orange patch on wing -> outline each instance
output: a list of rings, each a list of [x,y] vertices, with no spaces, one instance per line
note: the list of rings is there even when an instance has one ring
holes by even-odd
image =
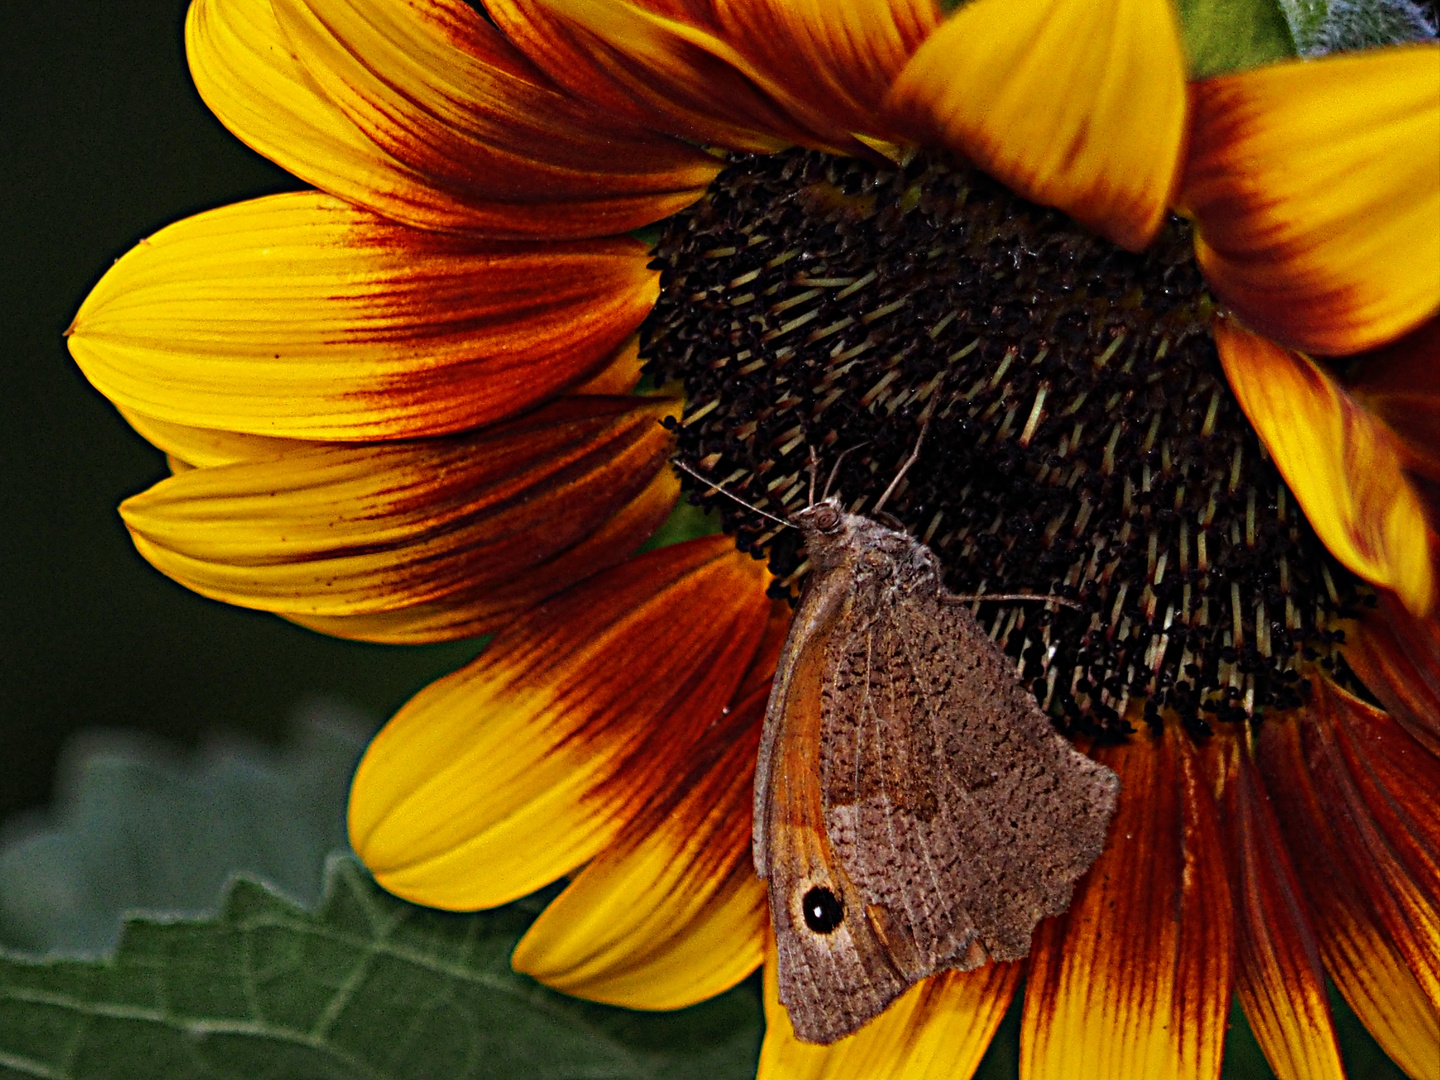
[[[84,301],[69,332],[70,352],[94,385],[124,409],[170,423],[276,437],[352,440],[401,438],[451,433],[512,416],[595,374],[636,329],[659,293],[645,246],[626,238],[553,244],[483,242],[411,229],[316,192],[271,196],[203,213],[165,228],[122,257]]]
[[[826,1046],[798,1041],[779,995],[774,939],[767,934],[764,992],[766,1030],[756,1080],[905,1080],[916,1077],[944,1076],[949,1080],[967,1080],[975,1072],[1019,985],[1024,963],[986,964],[969,972],[947,971],[918,982],[877,1017],[855,1033]]]
[[[927,39],[899,76],[887,108],[894,123],[962,154],[1025,198],[1058,208],[1121,245],[1136,251],[1147,244],[1163,222],[1176,181],[1185,133],[1185,60],[1173,6],[1165,0],[971,0]]]
[[[1391,341],[1436,313],[1440,296],[1440,46],[1431,44],[1366,51],[1277,64],[1194,84],[1191,147],[1179,202],[1197,224],[1196,248],[1199,264],[1213,288],[1251,327],[1297,349],[1329,355],[1353,354]]]
[[[1402,1064],[1422,1061],[1440,1041],[1440,819],[1434,812],[1434,793],[1440,789],[1440,762],[1386,715],[1321,679],[1315,682],[1311,706],[1294,722],[1275,721],[1262,725],[1258,747],[1259,765],[1302,879],[1324,884],[1308,892],[1325,963],[1337,985],[1388,1053]]]
[[[373,0],[196,0],[186,22],[187,51],[197,87],[210,108],[242,140],[311,184],[408,224],[506,238],[575,238],[621,233],[667,216],[696,199],[720,166],[706,154],[640,128],[560,93],[468,5],[455,1],[383,3]]]
[[[1198,1078],[1217,1077],[1233,984],[1236,945],[1232,904],[1215,801],[1194,747],[1176,725],[1168,725],[1162,735],[1137,734],[1121,746],[1095,749],[1092,755],[1117,772],[1121,782],[1119,803],[1106,849],[1079,884],[1069,912],[1039,924],[1031,955],[1021,1039],[1021,1074],[1041,1078],[1081,1075]]]
[[[1343,1080],[1345,1075],[1326,991],[1324,970],[1305,898],[1308,891],[1294,869],[1279,826],[1245,738],[1228,732],[1215,735],[1207,750],[1217,784],[1236,919],[1238,946],[1236,989],[1250,1025],[1278,1080]]]
[[[755,755],[778,651],[789,622],[789,606],[779,601],[772,608],[768,630],[732,700],[690,753],[674,763],[673,776],[606,851],[588,864],[531,927],[512,955],[512,966],[558,990],[592,1000],[634,1008],[667,1009],[682,1007],[721,993],[756,969],[762,957],[767,911],[764,890],[753,871],[749,841]]]
[[[1219,318],[1213,327],[1222,367],[1241,406],[1319,538],[1341,563],[1364,579],[1394,591],[1413,613],[1426,614],[1435,603],[1435,539],[1424,502],[1405,474],[1407,456],[1397,437],[1384,423],[1358,405],[1339,383],[1312,361],[1245,330],[1229,319]]]
[[[396,714],[370,745],[352,784],[349,822],[352,845],[385,888],[417,902],[453,910],[502,904],[572,871],[610,846],[658,792],[669,786],[674,762],[685,758],[734,694],[763,638],[771,607],[762,565],[736,552],[728,537],[711,537],[653,551],[588,579],[504,629],[474,663],[423,690]]]

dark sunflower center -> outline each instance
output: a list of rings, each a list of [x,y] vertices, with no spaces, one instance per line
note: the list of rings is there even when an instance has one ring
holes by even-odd
[[[1210,336],[1212,305],[1192,258],[1188,228],[1175,219],[1143,255],[1127,253],[945,156],[927,153],[898,168],[798,151],[735,159],[700,203],[667,223],[655,250],[664,288],[641,339],[650,377],[683,382],[688,402],[679,428],[678,456],[736,494],[782,517],[806,504],[813,448],[822,484],[838,459],[835,490],[853,511],[866,512],[894,477],[930,418],[919,460],[884,508],[937,552],[955,592],[1046,592],[1076,599],[1083,612],[1022,603],[984,605],[981,620],[1019,663],[1038,700],[1067,730],[1119,735],[1129,703],[1141,699],[1152,722],[1168,707],[1194,729],[1300,703],[1306,662],[1332,664],[1338,623],[1365,600],[1361,586],[1318,543],[1225,384]],[[742,550],[767,549],[773,571],[793,588],[803,567],[799,536],[713,493],[702,501],[718,508]]]

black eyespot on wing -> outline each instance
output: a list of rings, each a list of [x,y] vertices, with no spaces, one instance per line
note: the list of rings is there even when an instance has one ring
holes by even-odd
[[[811,888],[802,899],[802,909],[806,925],[815,933],[828,934],[835,930],[844,919],[844,907],[842,902],[831,890],[817,886]]]

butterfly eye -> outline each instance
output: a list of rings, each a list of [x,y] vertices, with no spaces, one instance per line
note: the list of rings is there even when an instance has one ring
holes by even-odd
[[[822,504],[815,509],[812,519],[815,527],[821,532],[828,533],[835,531],[841,524],[841,515],[834,507]]]
[[[843,919],[844,911],[842,902],[833,892],[823,887],[811,887],[802,900],[802,911],[807,926],[815,933],[828,934],[837,928]]]

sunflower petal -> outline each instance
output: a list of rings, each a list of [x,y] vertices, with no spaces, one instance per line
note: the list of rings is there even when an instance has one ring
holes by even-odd
[[[1024,963],[990,963],[969,972],[947,971],[921,981],[855,1034],[825,1046],[799,1042],[780,999],[773,937],[767,943],[764,984],[766,1031],[756,1080],[910,1080],[917,1077],[945,1077],[949,1080],[967,1080],[976,1070],[1019,985]]]
[[[1218,1078],[1222,1043],[1232,995],[1235,948],[1233,916],[1215,801],[1188,738],[1172,724],[1160,736],[1134,735],[1126,745],[1095,750],[1094,755],[1119,774],[1121,795],[1106,850],[1080,883],[1068,913],[1040,924],[1032,951],[1022,1023],[1021,1073],[1037,1080],[1068,1076]]]
[[[1424,503],[1404,474],[1405,453],[1394,433],[1360,406],[1314,362],[1249,332],[1223,317],[1215,322],[1214,331],[1221,362],[1232,390],[1320,540],[1345,566],[1364,579],[1393,590],[1413,613],[1424,615],[1435,603],[1435,537],[1429,526]]]
[[[770,608],[761,564],[736,552],[727,537],[710,537],[648,553],[587,580],[506,628],[474,663],[423,690],[393,717],[367,749],[351,786],[350,842],[385,888],[422,904],[451,909],[469,909],[509,902],[568,872],[608,848],[644,805],[670,783],[673,761],[684,757],[733,695],[763,636]]]
[[[699,3],[628,0],[494,0],[486,7],[505,35],[553,80],[580,96],[641,124],[705,144],[765,153],[794,142],[814,142],[814,137],[780,102],[794,103],[782,85],[769,81],[727,42]]]
[[[1347,663],[1390,714],[1419,743],[1440,758],[1440,624],[1434,618],[1416,619],[1389,595],[1382,595],[1376,608],[1361,615],[1358,627],[1348,634],[1343,655]]]
[[[1432,483],[1440,482],[1440,319],[1430,319],[1416,330],[1386,347],[1353,359],[1348,366],[1347,389],[1360,403],[1380,417],[1404,442],[1411,455],[1410,466]]]
[[[1179,169],[1186,108],[1185,61],[1174,9],[1169,0],[971,0],[927,39],[900,75],[887,108],[894,120],[957,151],[1028,199],[1059,208],[1122,246],[1138,250],[1154,236],[1164,218]]]
[[[167,227],[120,259],[84,301],[69,332],[71,353],[94,385],[124,409],[170,423],[279,437],[352,440],[446,434],[513,415],[597,371],[634,331],[653,303],[659,287],[643,244],[624,238],[536,246],[472,241],[409,229],[319,193],[298,191],[209,211]]]
[[[572,238],[620,233],[664,217],[695,200],[720,166],[712,158],[682,144],[644,131],[555,92],[491,26],[459,0],[383,5],[370,0],[265,0],[196,0],[187,21],[187,48],[198,91],[224,124],[248,144],[309,183],[407,224],[506,238]]]
[[[938,24],[939,12],[932,0],[717,0],[714,15],[725,39],[774,82],[804,101],[812,112],[825,116],[836,130],[880,136],[889,133],[882,117],[882,102],[906,61]]]
[[[771,614],[770,629],[727,713],[716,720],[687,759],[676,762],[668,790],[647,806],[610,848],[588,864],[531,927],[512,955],[512,966],[558,990],[588,999],[634,1008],[665,1009],[684,1007],[724,991],[751,973],[762,961],[768,910],[763,887],[754,873],[749,844],[754,761],[776,659],[790,618],[788,605],[778,601]],[[738,694],[759,675],[759,683],[745,696]]]
[[[1391,341],[1436,313],[1440,299],[1440,45],[1420,45],[1278,64],[1195,84],[1191,148],[1179,202],[1198,224],[1196,246],[1200,267],[1219,296],[1256,330],[1300,350],[1331,355],[1356,353]]]
[[[121,513],[142,555],[163,572],[203,595],[239,605],[286,614],[332,616],[391,611],[505,586],[582,541],[642,491],[670,453],[671,436],[658,422],[677,405],[669,400],[588,397],[563,399],[508,424],[460,437],[363,445],[325,444],[275,458],[196,470],[172,477],[122,504]]]
[[[620,563],[635,552],[666,521],[679,496],[679,483],[673,469],[660,469],[642,492],[577,544],[502,585],[463,590],[432,601],[389,610],[334,616],[319,616],[283,613],[288,620],[331,636],[392,644],[420,644],[472,638],[498,631],[515,618],[588,576]]]
[[[1238,941],[1237,992],[1255,1036],[1279,1080],[1345,1080],[1329,1002],[1319,950],[1304,899],[1305,890],[1292,865],[1277,822],[1247,744],[1234,735],[1219,734],[1208,747],[1216,772],[1234,898]]]
[[[1323,680],[1317,680],[1309,709],[1296,722],[1263,724],[1258,747],[1258,762],[1302,879],[1325,883],[1309,893],[1325,964],[1344,995],[1388,1053],[1400,1063],[1428,1061],[1414,1076],[1434,1071],[1433,1047],[1440,1045],[1440,831],[1432,800],[1440,784],[1440,762],[1409,737],[1391,718]]]

